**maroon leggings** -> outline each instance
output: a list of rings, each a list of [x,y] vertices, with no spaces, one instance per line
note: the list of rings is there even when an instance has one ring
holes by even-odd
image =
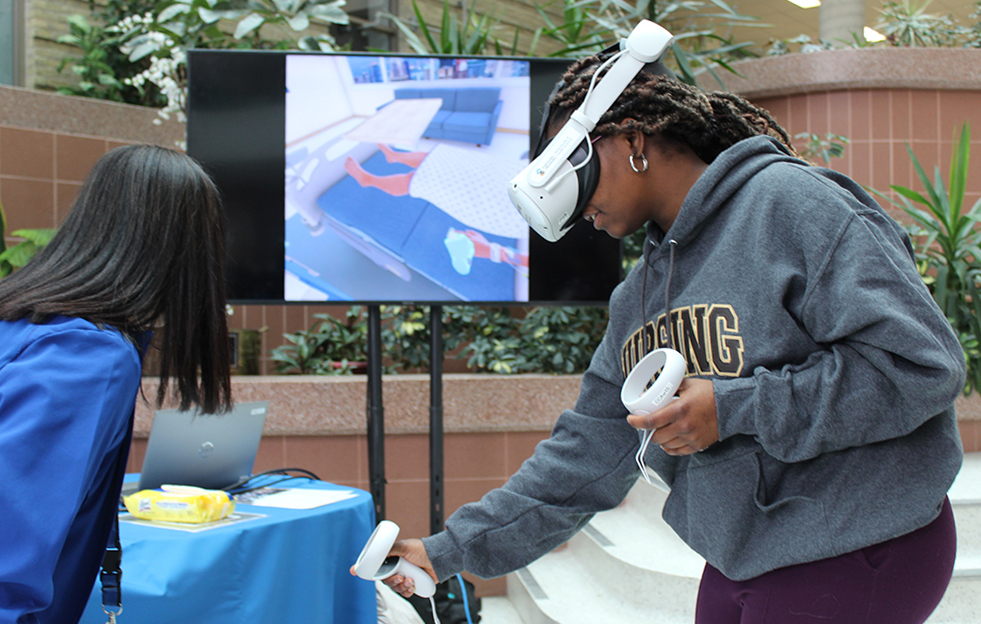
[[[701,624],[922,624],[938,605],[951,579],[956,549],[955,525],[949,500],[945,500],[938,518],[923,528],[894,539],[833,558],[778,569],[746,581],[731,581],[710,565],[706,565],[698,593],[695,623]]]

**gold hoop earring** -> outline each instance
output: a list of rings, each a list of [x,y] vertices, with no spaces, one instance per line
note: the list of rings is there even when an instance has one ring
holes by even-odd
[[[642,153],[640,155],[642,166],[639,170],[634,161],[634,156],[632,153],[629,157],[629,161],[631,169],[636,173],[642,173],[648,171],[648,162],[645,155]]]

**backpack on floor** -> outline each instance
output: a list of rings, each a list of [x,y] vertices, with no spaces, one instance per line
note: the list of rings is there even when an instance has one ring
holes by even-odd
[[[437,585],[436,592],[433,597],[436,605],[436,611],[440,624],[468,624],[467,612],[464,606],[464,595],[470,612],[470,622],[477,624],[480,620],[480,599],[474,595],[474,585],[464,579],[462,589],[459,581],[461,577],[455,576]],[[414,595],[408,599],[426,624],[435,624],[433,617],[433,609],[429,599]]]

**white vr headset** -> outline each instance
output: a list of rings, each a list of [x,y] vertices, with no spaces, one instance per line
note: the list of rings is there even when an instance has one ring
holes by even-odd
[[[589,134],[604,114],[636,75],[646,67],[655,73],[670,75],[670,71],[658,62],[674,39],[670,32],[650,21],[642,20],[625,40],[620,41],[619,51],[596,70],[584,101],[552,139],[546,142],[543,138],[550,120],[547,108],[543,119],[535,157],[509,184],[509,197],[521,215],[539,235],[551,242],[559,240],[581,216],[596,187],[599,177],[599,160],[594,158]],[[602,79],[596,80],[602,69],[612,65]]]

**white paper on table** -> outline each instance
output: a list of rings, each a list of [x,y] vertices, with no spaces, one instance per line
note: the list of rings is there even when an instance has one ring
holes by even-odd
[[[353,498],[357,495],[349,490],[333,490],[286,488],[251,500],[248,504],[263,507],[271,507],[289,509],[310,509]]]

